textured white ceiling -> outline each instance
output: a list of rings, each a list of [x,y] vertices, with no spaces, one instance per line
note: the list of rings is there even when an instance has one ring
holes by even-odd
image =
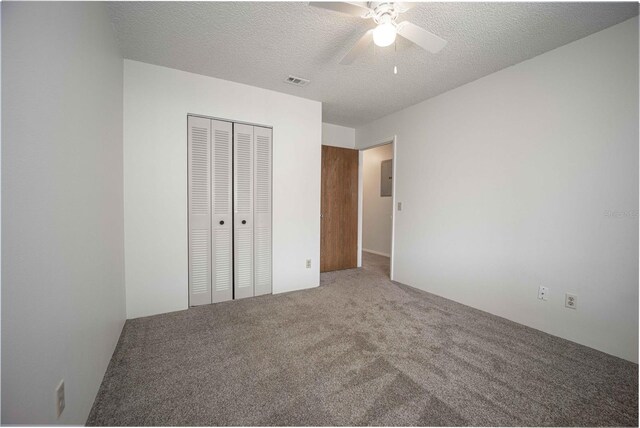
[[[376,48],[350,66],[339,65],[338,61],[370,25],[370,21],[312,7],[305,3],[268,3],[246,2],[203,3],[185,2],[113,2],[108,5],[124,57],[131,59],[247,84],[321,101],[323,105],[323,121],[353,127],[358,126],[598,31],[639,14],[637,3],[421,3],[401,16],[399,20],[409,20],[439,35],[449,42],[439,54],[431,54],[407,43],[399,43],[397,48]],[[311,83],[305,87],[295,87],[282,82],[290,74],[310,79]],[[393,75],[393,63],[398,65],[399,74]]]

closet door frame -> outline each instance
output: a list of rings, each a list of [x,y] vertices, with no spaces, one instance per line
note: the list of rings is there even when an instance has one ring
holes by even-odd
[[[268,292],[264,286],[256,294],[255,285],[255,223],[252,217],[251,228],[252,242],[251,246],[252,264],[252,295],[273,294],[272,283],[273,277],[272,273],[273,269],[273,126],[199,114],[187,113],[188,125],[193,117],[212,121],[209,134],[210,145],[209,154],[213,156],[213,121],[227,122],[232,125],[232,179],[232,187],[231,191],[232,207],[231,211],[233,235],[232,242],[233,293],[232,300],[243,298],[243,295],[237,296],[236,281],[236,223],[236,175],[235,171],[236,165],[236,125],[244,125],[269,130],[271,135],[270,146],[270,208],[269,218],[270,236],[269,242],[271,257],[271,281]],[[212,292],[215,287],[213,283],[213,244],[211,235],[209,241],[209,250],[210,288],[211,302],[201,303],[193,303],[191,297],[191,250],[189,245],[189,259],[188,263],[189,281],[189,306],[213,303],[217,303]],[[251,154],[252,173],[255,177],[255,131],[252,139]],[[252,211],[255,207],[255,180],[252,176],[252,193],[251,197]],[[187,236],[188,244],[191,228],[190,214],[188,208],[187,217]],[[188,138],[187,156],[188,162],[188,174],[189,170],[191,152],[190,139]],[[210,191],[210,222],[213,223],[213,210],[211,206],[213,197]],[[213,159],[211,159],[209,172],[211,189],[211,178],[213,174]],[[210,223],[210,236],[213,231],[213,225]],[[188,126],[188,137],[190,134],[190,126]],[[188,188],[188,199],[190,196],[190,189]]]
[[[247,125],[255,127],[265,128],[273,130],[273,126],[269,125],[262,124],[243,121],[213,116],[202,115],[202,114],[187,113],[187,117],[191,117],[207,119],[217,121],[228,122],[234,124]]]

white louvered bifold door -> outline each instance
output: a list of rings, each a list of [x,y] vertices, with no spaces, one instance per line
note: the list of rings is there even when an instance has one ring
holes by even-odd
[[[253,150],[254,143],[253,126],[234,123],[234,261],[234,298],[239,299],[254,296],[253,241]]]
[[[268,128],[254,127],[254,258],[254,295],[271,294],[272,290],[272,130]]]
[[[211,167],[210,163],[211,155],[211,120],[189,116],[188,121],[188,198],[189,228],[188,232],[189,260],[189,305],[193,306],[211,303],[211,204],[210,199]]]
[[[232,197],[232,140],[233,126],[231,122],[212,120],[212,163],[212,223],[211,227],[212,233],[212,302],[216,303],[233,299],[233,228]]]

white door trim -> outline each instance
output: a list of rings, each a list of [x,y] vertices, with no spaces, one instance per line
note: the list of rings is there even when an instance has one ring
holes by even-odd
[[[397,205],[396,196],[397,166],[397,135],[392,136],[378,141],[366,147],[358,148],[359,152],[358,189],[358,259],[357,266],[362,267],[362,254],[363,250],[362,245],[363,204],[363,151],[387,144],[392,144],[393,157],[392,162],[393,168],[392,195],[392,202],[393,206],[392,215],[391,245],[390,256],[390,279],[395,281],[394,268],[395,240],[395,229]]]

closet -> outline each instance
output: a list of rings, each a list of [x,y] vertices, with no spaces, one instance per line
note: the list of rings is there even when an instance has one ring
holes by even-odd
[[[272,128],[189,115],[188,120],[188,225],[189,277],[189,305],[194,306],[268,294],[272,291]]]

